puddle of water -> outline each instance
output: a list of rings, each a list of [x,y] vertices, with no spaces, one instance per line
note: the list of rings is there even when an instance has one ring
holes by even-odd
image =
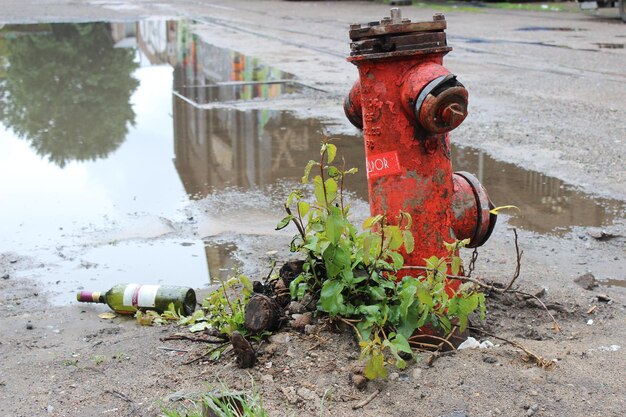
[[[626,288],[626,280],[610,279],[609,279],[605,281],[598,281],[599,284],[603,286],[612,287],[621,287]]]
[[[520,208],[522,214],[514,214],[508,222],[513,226],[541,233],[561,234],[571,230],[571,226],[596,227],[603,226],[623,217],[626,209],[626,205],[621,201],[596,197],[580,192],[558,179],[534,171],[526,170],[516,165],[496,160],[475,149],[455,147],[453,151],[453,166],[455,170],[464,170],[474,173],[486,187],[490,197],[496,206],[503,205],[514,205]]]
[[[599,48],[610,49],[624,49],[624,44],[622,43],[595,43]]]
[[[228,243],[224,243],[220,244],[209,241],[205,243],[205,255],[209,268],[210,274],[209,279],[210,283],[214,284],[233,276],[242,266],[241,262],[235,258],[235,252],[237,248],[234,244]]]
[[[102,23],[4,26],[0,32],[0,177],[12,179],[0,183],[2,229],[0,251],[32,255],[46,265],[34,274],[59,290],[59,302],[67,303],[77,288],[103,289],[121,281],[163,282],[201,287],[232,274],[242,263],[233,257],[237,247],[213,236],[271,234],[282,213],[280,206],[288,191],[298,184],[305,164],[317,155],[325,127],[318,119],[300,119],[285,111],[202,108],[203,103],[273,97],[305,93],[290,75],[265,66],[260,61],[201,42],[184,22],[146,21],[137,23]],[[453,159],[454,169],[474,172],[486,186],[495,204],[516,204],[524,214],[511,217],[512,225],[539,232],[561,233],[574,226],[603,226],[624,215],[623,202],[594,198],[574,190],[561,181],[493,159],[471,148],[454,148]],[[357,166],[361,174],[351,178],[346,188],[358,201],[367,201],[363,141],[359,136],[342,135],[334,138],[348,167]]]

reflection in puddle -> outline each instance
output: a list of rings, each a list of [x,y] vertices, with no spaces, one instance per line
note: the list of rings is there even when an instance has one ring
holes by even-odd
[[[224,243],[226,244],[218,244],[210,242],[205,242],[205,253],[209,269],[209,283],[216,283],[225,280],[230,277],[234,276],[239,268],[241,267],[241,263],[235,258],[234,254],[237,248],[234,244]]]
[[[266,109],[245,111],[218,107],[215,103],[249,100],[268,100],[308,94],[292,77],[252,58],[202,42],[185,22],[147,21],[136,23],[6,26],[0,30],[0,114],[4,136],[0,144],[0,176],[13,179],[0,183],[0,215],[6,228],[0,250],[36,255],[49,265],[41,277],[43,282],[63,281],[61,293],[66,296],[79,287],[99,289],[121,281],[163,282],[201,287],[233,274],[241,264],[234,256],[240,248],[223,242],[228,235],[260,235],[273,233],[284,195],[300,180],[305,164],[317,155],[326,126],[317,119],[301,119],[288,112]],[[562,233],[574,226],[603,226],[624,215],[623,202],[597,198],[575,191],[559,180],[495,160],[474,149],[453,148],[453,168],[476,173],[497,205],[514,204],[523,211],[509,220],[515,226],[538,232]],[[345,188],[361,200],[367,200],[362,137],[342,134],[334,139],[348,167],[358,167],[360,175],[351,177]],[[198,219],[188,215],[189,207],[200,207]]]
[[[516,30],[521,31],[561,31],[565,32],[578,31],[587,31],[587,29],[578,28],[566,27],[548,27],[536,26],[533,26],[529,27],[525,27],[519,28]]]
[[[496,160],[475,149],[458,147],[453,150],[453,165],[455,170],[464,170],[474,173],[486,187],[495,205],[516,205],[522,212],[511,217],[509,221],[513,226],[541,233],[562,233],[568,231],[573,226],[596,227],[606,225],[623,216],[626,205],[620,201],[591,196],[577,191],[560,180],[534,171],[526,170],[518,166]]]
[[[605,281],[598,281],[599,284],[603,286],[612,287],[622,287],[626,288],[626,280],[610,279],[609,279]]]

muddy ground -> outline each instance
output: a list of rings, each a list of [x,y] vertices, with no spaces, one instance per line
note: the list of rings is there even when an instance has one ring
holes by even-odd
[[[624,213],[605,230],[604,238],[597,229],[575,228],[561,235],[520,232],[520,244],[524,252],[518,287],[533,294],[545,289],[544,298],[563,330],[557,334],[547,313],[524,300],[490,298],[487,325],[491,332],[516,340],[556,365],[552,370],[539,369],[515,349],[488,338],[498,346],[483,350],[466,350],[428,363],[429,354],[382,382],[371,382],[361,391],[350,382],[351,369],[358,363],[358,348],[352,338],[320,323],[313,334],[283,333],[261,348],[260,364],[248,371],[238,370],[231,355],[216,363],[182,364],[202,353],[204,346],[182,341],[164,343],[159,339],[178,330],[170,327],[140,327],[131,319],[102,320],[96,315],[106,309],[89,306],[58,307],[48,302],[48,285],[33,276],[56,267],[26,253],[0,253],[0,414],[7,416],[158,416],[162,406],[183,406],[221,380],[236,389],[249,389],[254,380],[271,415],[325,416],[494,416],[622,416],[626,407],[626,314]],[[461,78],[470,92],[471,115],[451,137],[458,144],[475,146],[498,158],[560,178],[592,195],[626,200],[625,151],[626,117],[626,26],[613,19],[595,19],[579,13],[488,10],[479,13],[447,10],[449,44],[454,48],[445,64]],[[344,59],[349,52],[345,28],[353,21],[364,22],[384,16],[388,6],[366,2],[190,1],[163,2],[133,1],[22,1],[1,3],[0,16],[7,23],[49,21],[130,20],[151,16],[192,17],[202,22],[197,32],[216,43],[257,57],[326,92],[316,100],[288,110],[333,121],[337,133],[352,129],[342,117],[341,100],[357,74]],[[289,236],[223,233],[221,239],[238,241],[246,251],[238,255],[254,279],[267,275],[269,256],[286,261]],[[490,241],[481,249],[476,276],[507,283],[515,268],[512,233],[501,220]],[[587,272],[615,284],[584,289],[573,279]],[[405,16],[428,19],[433,9],[415,6]],[[351,408],[377,390],[381,392],[361,410]],[[599,48],[606,43],[621,44],[622,49]],[[175,230],[183,235],[193,224]],[[548,30],[544,28],[569,28],[574,30]]]

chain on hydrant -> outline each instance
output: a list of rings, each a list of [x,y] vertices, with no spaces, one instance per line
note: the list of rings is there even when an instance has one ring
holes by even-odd
[[[400,212],[408,212],[413,219],[411,232],[414,236],[415,248],[411,254],[404,254],[405,265],[424,266],[424,258],[446,256],[447,251],[443,243],[470,238],[469,248],[480,246],[488,239],[497,217],[489,212],[493,207],[484,188],[474,176],[465,172],[452,173],[448,132],[459,126],[467,116],[468,91],[443,65],[443,56],[453,49],[446,45],[446,20],[442,14],[435,14],[430,22],[414,22],[402,18],[399,9],[393,8],[390,17],[364,25],[354,24],[350,26],[351,54],[348,60],[357,66],[360,75],[344,103],[345,113],[352,124],[363,130],[366,158],[370,208],[372,215],[385,214],[389,223],[393,223]]]

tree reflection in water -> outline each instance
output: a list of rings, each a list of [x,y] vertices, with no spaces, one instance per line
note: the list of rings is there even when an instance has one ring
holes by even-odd
[[[0,50],[3,55],[0,82],[0,120],[20,137],[29,140],[37,153],[63,168],[71,160],[84,161],[105,157],[123,143],[130,125],[134,124],[135,114],[129,101],[139,82],[130,75],[139,66],[134,60],[134,50],[115,48],[108,23],[86,23],[82,24],[62,24],[27,26],[5,26],[1,32],[3,45]]]

